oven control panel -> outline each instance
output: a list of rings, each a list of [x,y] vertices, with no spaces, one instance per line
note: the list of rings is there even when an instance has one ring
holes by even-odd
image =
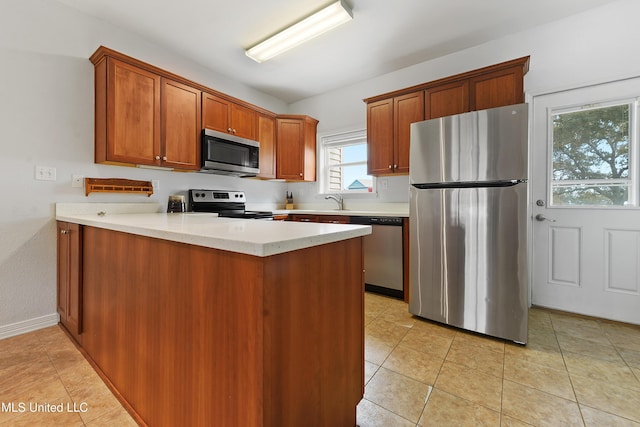
[[[246,203],[245,193],[241,191],[208,190],[189,190],[191,201],[197,203]]]

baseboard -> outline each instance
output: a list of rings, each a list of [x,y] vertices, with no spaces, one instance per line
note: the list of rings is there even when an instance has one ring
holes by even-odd
[[[400,300],[404,300],[404,290],[398,290],[380,286],[365,283],[365,291],[369,292],[383,295],[391,297]]]
[[[0,340],[14,336],[34,331],[40,329],[58,324],[59,320],[59,316],[56,312],[52,314],[27,320],[7,325],[0,326]]]

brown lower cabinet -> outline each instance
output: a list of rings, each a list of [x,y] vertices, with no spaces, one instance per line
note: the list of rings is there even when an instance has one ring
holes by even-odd
[[[409,218],[403,218],[403,223],[402,227],[403,233],[402,255],[403,259],[403,279],[404,301],[408,303],[409,302],[410,292],[409,262],[410,258],[409,249]],[[347,224],[351,223],[350,216],[345,215],[303,214],[290,214],[285,218],[290,221],[305,222],[331,223],[342,224]]]
[[[83,232],[83,309],[82,348],[90,361],[141,425],[157,426],[330,427],[356,425],[356,407],[364,393],[364,290],[362,237],[265,257],[258,257],[85,226]]]
[[[57,226],[57,310],[60,316],[60,322],[79,343],[82,330],[82,316],[83,312],[82,297],[82,227],[76,224],[58,221]]]
[[[345,215],[331,215],[295,214],[289,214],[288,220],[298,222],[310,222],[323,223],[346,224],[350,224],[350,217]]]

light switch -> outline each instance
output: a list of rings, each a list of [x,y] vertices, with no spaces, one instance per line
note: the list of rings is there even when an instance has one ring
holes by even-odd
[[[40,166],[36,166],[35,173],[35,180],[56,181],[56,168],[54,167]]]

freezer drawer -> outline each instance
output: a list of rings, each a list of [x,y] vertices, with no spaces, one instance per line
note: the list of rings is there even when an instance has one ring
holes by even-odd
[[[410,312],[419,316],[474,331],[523,343],[527,340],[527,299],[526,213],[527,183],[523,183],[508,187],[437,189],[418,189],[412,186],[410,192],[410,255]]]

